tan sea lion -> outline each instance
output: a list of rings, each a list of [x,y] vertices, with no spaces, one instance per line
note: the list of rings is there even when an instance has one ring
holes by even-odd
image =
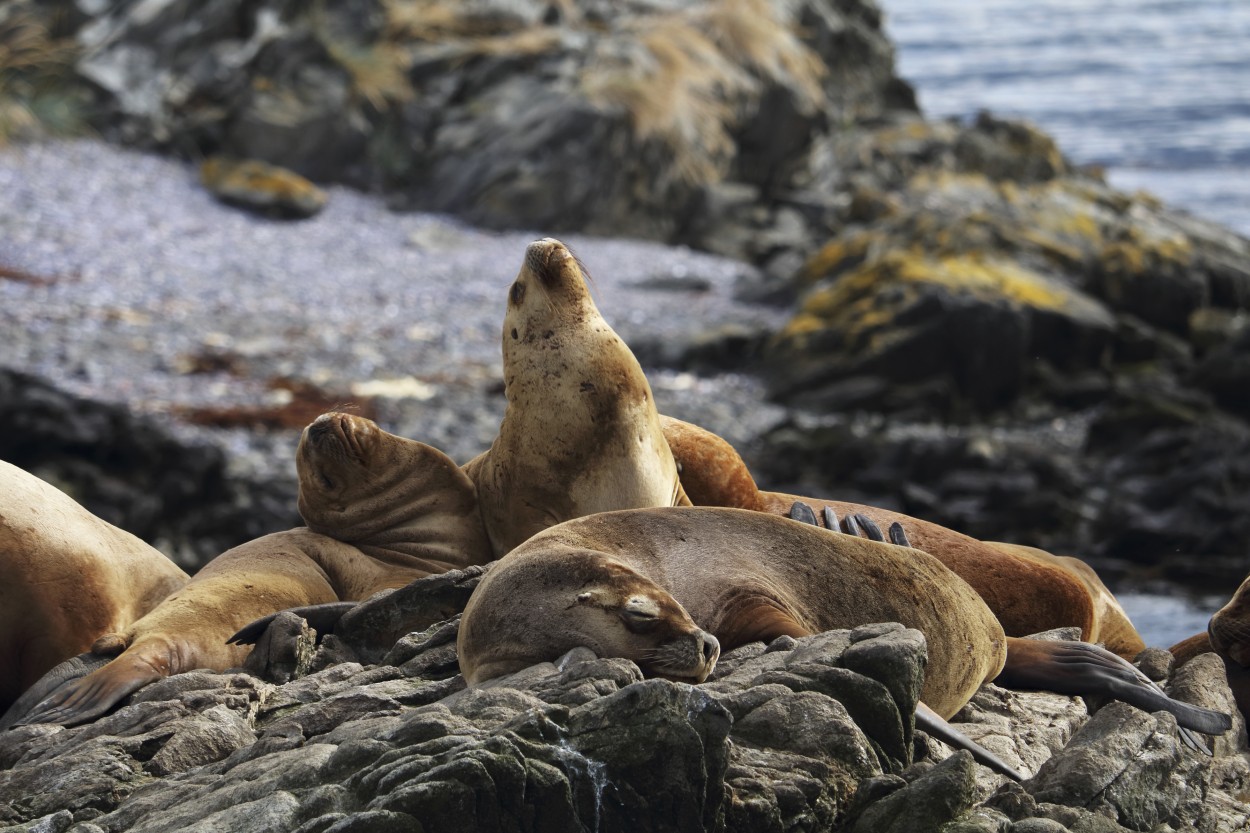
[[[498,435],[491,448],[464,467],[478,489],[484,522],[496,556],[501,556],[540,530],[572,518],[617,509],[690,504],[683,493],[676,467],[661,430],[649,383],[633,354],[602,317],[589,294],[580,264],[561,242],[545,238],[529,245],[520,272],[510,288],[502,341],[507,406]]]
[[[231,635],[256,618],[285,608],[364,599],[380,590],[399,587],[422,576],[489,561],[491,551],[479,518],[474,485],[449,456],[427,445],[390,434],[368,420],[341,413],[324,414],[304,430],[297,453],[300,511],[308,526],[272,534],[235,547],[210,562],[187,584],[133,624],[97,639],[91,652],[117,658],[86,676],[64,685],[27,715],[23,722],[81,723],[104,713],[130,692],[163,676],[197,668],[221,670],[241,664],[251,647],[226,644]]]
[[[984,682],[1077,695],[1104,694],[1148,710],[1169,710],[1186,729],[1219,734],[1231,726],[1227,715],[1172,700],[1122,658],[1088,643],[1008,638],[993,613],[967,584],[928,553],[824,530],[757,511],[704,507],[673,507],[605,513],[570,521],[532,537],[488,571],[470,599],[461,621],[457,647],[462,672],[470,685],[557,657],[582,645],[602,656],[623,656],[635,661],[645,673],[696,683],[706,678],[719,653],[747,643],[892,620],[925,633],[929,656],[920,700],[940,718],[951,717]],[[945,741],[975,748],[941,720],[925,720],[925,729],[937,729]],[[980,760],[1016,778],[1009,768],[977,748]]]
[[[695,505],[728,506],[787,516],[796,501],[810,503],[841,518],[866,517],[883,529],[897,523],[914,546],[931,554],[970,584],[998,617],[1008,636],[1025,636],[1061,627],[1080,626],[1085,641],[1102,642],[1117,655],[1130,659],[1146,647],[1127,616],[1090,567],[1080,562],[1018,545],[983,542],[941,526],[893,511],[842,501],[832,501],[759,490],[744,461],[728,442],[711,432],[692,424],[662,415],[661,424],[680,469],[685,491]],[[818,512],[822,526],[826,513]]]
[[[954,714],[983,683],[996,677],[1003,668],[1007,647],[1000,623],[966,584],[926,553],[825,531],[753,511],[706,508],[669,508],[612,512],[576,519],[539,533],[506,556],[482,580],[462,616],[458,645],[461,669],[470,684],[508,673],[584,644],[602,655],[623,655],[635,660],[644,671],[698,683],[707,676],[717,654],[709,632],[724,650],[783,635],[800,636],[873,622],[896,621],[924,632],[928,641],[929,661],[921,700],[945,718]],[[649,652],[655,647],[664,661],[657,663]]]
[[[57,664],[86,650],[101,634],[126,628],[189,579],[187,575],[159,551],[134,536],[96,517],[61,491],[10,463],[0,461],[0,713],[8,709],[20,694]]]

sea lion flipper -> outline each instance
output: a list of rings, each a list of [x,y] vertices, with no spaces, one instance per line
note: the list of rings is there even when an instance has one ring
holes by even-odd
[[[995,682],[1010,688],[1037,689],[1072,695],[1100,695],[1112,697],[1147,711],[1168,711],[1182,727],[1211,735],[1221,734],[1231,728],[1232,722],[1229,715],[1172,699],[1137,669],[1121,657],[1092,644],[1072,641],[1045,641],[1013,638],[1008,640],[1007,664]]]
[[[256,644],[277,616],[285,612],[293,613],[305,619],[311,628],[317,631],[319,641],[326,633],[332,633],[344,614],[358,605],[358,602],[334,602],[293,608],[270,614],[253,621],[235,633],[227,640],[227,644]]]
[[[910,548],[912,546],[902,526],[898,521],[891,523],[888,529],[888,537],[891,543],[896,545]]]
[[[126,697],[140,688],[165,676],[141,656],[128,657],[124,655],[106,663],[80,678],[67,681],[14,725],[49,723],[71,726],[87,722],[108,713]]]
[[[869,517],[860,513],[856,513],[853,517],[862,531],[863,536],[870,540],[884,542],[885,538],[878,524]]]
[[[996,772],[1019,782],[1025,781],[1025,776],[988,750],[978,744],[924,704],[919,702],[915,714],[916,725],[928,734],[955,748],[968,750],[976,761]]]
[[[51,669],[28,689],[15,701],[0,719],[0,731],[18,724],[41,703],[69,682],[76,680],[107,664],[113,657],[87,652],[64,661]]]
[[[789,511],[789,517],[793,520],[815,526],[819,526],[816,516],[811,506],[801,501],[796,501],[792,505]]]
[[[830,506],[824,506],[822,510],[822,516],[826,528],[835,531],[839,530],[839,523],[837,514]]]

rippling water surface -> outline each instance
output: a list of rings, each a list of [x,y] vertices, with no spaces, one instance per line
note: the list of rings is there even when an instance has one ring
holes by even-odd
[[[887,27],[898,48],[899,73],[916,86],[926,115],[968,117],[981,109],[1029,119],[1057,138],[1064,152],[1076,162],[1105,165],[1112,185],[1150,190],[1169,203],[1250,234],[1250,1],[1226,0],[879,0],[887,15]]]
[[[1120,188],[1149,190],[1173,205],[1250,235],[1250,0],[878,0],[887,14],[887,28],[898,48],[898,71],[917,88],[923,112],[930,117],[971,117],[981,110],[1029,119],[1055,137],[1066,155],[1076,163],[1105,165],[1110,183]],[[1122,602],[1149,644],[1166,646],[1205,628],[1207,617],[1223,601],[1189,594],[1121,593]]]

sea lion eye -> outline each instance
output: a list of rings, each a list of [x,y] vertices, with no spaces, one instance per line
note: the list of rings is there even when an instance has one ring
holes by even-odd
[[[323,473],[318,473],[318,478],[322,487],[326,489],[333,489],[335,486],[335,482]]]
[[[524,299],[526,288],[524,284],[517,280],[512,286],[510,294],[510,300],[515,305],[520,305]]]
[[[633,632],[640,633],[652,630],[658,625],[660,620],[657,613],[645,610],[631,609],[627,607],[621,610],[621,618],[627,629]]]

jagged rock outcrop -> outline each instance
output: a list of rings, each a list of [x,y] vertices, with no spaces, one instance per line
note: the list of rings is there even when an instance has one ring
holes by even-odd
[[[1009,762],[1037,775],[1018,786],[913,731],[912,717],[925,663],[924,637],[899,625],[882,624],[740,648],[723,657],[710,682],[699,686],[643,679],[636,665],[624,659],[599,659],[586,649],[467,690],[452,653],[457,622],[451,619],[391,646],[357,637],[323,642],[309,666],[321,669],[277,685],[244,673],[190,672],[146,686],[120,710],[83,727],[24,726],[0,734],[0,825],[0,831],[232,831],[475,830],[479,831],[650,830],[1003,830],[1152,830],[1162,823],[1199,831],[1230,830],[1247,821],[1239,796],[1250,784],[1244,723],[1216,742],[1214,759],[1181,745],[1172,719],[1112,703],[1090,719],[1079,699],[985,687],[957,718],[959,727]],[[1233,702],[1218,661],[1196,660],[1183,667],[1173,686],[1197,703],[1226,708]],[[472,587],[479,570],[419,581],[402,591],[409,603],[439,607],[455,587]],[[378,666],[340,660],[350,642],[385,659]],[[390,595],[364,604],[376,621],[390,621]]]

